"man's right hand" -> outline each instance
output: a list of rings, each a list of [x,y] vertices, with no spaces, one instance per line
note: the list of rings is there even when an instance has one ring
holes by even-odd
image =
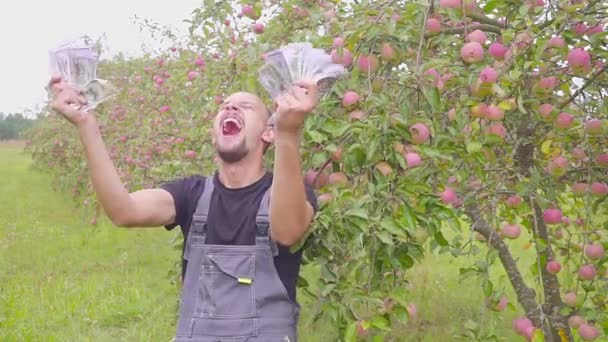
[[[51,93],[51,100],[50,107],[79,128],[80,138],[85,148],[87,162],[96,194],[106,214],[117,227],[156,227],[173,223],[176,215],[176,211],[173,197],[169,192],[163,189],[144,189],[129,193],[122,182],[105,146],[93,112],[86,112],[80,109],[87,102],[85,97],[59,77],[52,77],[48,85]]]
[[[49,82],[48,86],[51,92],[51,97],[50,108],[59,113],[76,126],[85,121],[89,114],[81,110],[82,106],[87,104],[87,99],[64,81],[60,76],[53,76]]]

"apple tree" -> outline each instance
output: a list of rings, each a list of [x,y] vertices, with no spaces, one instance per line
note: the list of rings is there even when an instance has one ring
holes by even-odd
[[[257,69],[264,62],[264,53],[291,42],[306,41],[326,50],[336,63],[347,65],[349,74],[338,82],[306,122],[302,150],[306,181],[317,189],[322,209],[305,243],[305,262],[320,267],[320,279],[302,279],[301,290],[308,291],[315,280],[318,290],[309,292],[320,301],[318,316],[332,321],[346,342],[362,338],[378,340],[392,336],[392,327],[410,319],[416,312],[405,286],[411,268],[429,249],[458,256],[477,255],[478,261],[460,272],[481,278],[480,294],[494,310],[503,310],[507,302],[517,303],[524,313],[512,326],[524,340],[549,341],[594,340],[608,335],[607,211],[608,177],[607,35],[605,31],[608,9],[603,1],[512,1],[508,0],[372,1],[274,1],[236,2],[207,0],[191,14],[189,36],[165,51],[130,60],[119,58],[104,62],[100,72],[122,89],[120,96],[103,106],[99,115],[105,140],[126,185],[132,190],[193,172],[209,172],[214,166],[208,131],[220,99],[234,91],[245,90],[259,94],[271,104],[257,80]],[[77,137],[58,117],[51,115],[31,133],[29,148],[38,165],[54,173],[60,186],[73,190],[80,202],[97,209]],[[505,278],[491,280],[489,270],[496,265],[504,270]],[[516,298],[505,298],[504,286],[510,286]],[[166,39],[176,38],[168,31],[159,30]],[[516,243],[525,238],[523,251]]]

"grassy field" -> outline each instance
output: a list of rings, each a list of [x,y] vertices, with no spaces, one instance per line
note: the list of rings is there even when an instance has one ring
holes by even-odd
[[[88,219],[75,212],[69,195],[51,191],[49,177],[30,170],[30,160],[22,153],[20,144],[0,144],[0,341],[170,341],[174,331],[179,285],[172,285],[167,271],[179,257],[179,252],[171,247],[171,241],[179,231],[169,232],[161,228],[133,229],[118,229],[103,221],[96,227],[88,225]],[[419,319],[400,328],[398,341],[467,341],[471,338],[456,338],[474,321],[480,324],[484,332],[495,332],[504,341],[523,340],[511,331],[511,320],[520,314],[520,308],[509,308],[500,315],[485,308],[479,281],[472,278],[459,283],[459,268],[474,261],[463,259],[455,260],[449,256],[430,256],[410,272],[412,301],[417,305]],[[300,333],[302,342],[335,340],[332,327],[325,323],[311,324],[306,308],[307,298],[299,297],[304,307]],[[494,277],[503,276],[502,270],[496,267]]]

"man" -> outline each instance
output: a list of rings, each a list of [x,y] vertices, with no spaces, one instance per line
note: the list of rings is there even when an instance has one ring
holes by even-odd
[[[129,193],[121,181],[104,144],[93,112],[84,112],[77,109],[87,101],[59,78],[51,78],[50,85],[54,93],[51,107],[78,128],[96,194],[105,212],[114,225],[121,227],[165,227],[170,230],[179,224],[184,235],[183,284],[179,319],[175,341],[282,341],[296,341],[299,307],[295,297],[296,282],[301,261],[301,251],[291,254],[288,248],[301,240],[308,230],[317,208],[313,190],[303,182],[299,152],[303,121],[316,105],[318,88],[312,82],[301,82],[293,89],[277,98],[272,123],[268,111],[260,98],[250,93],[238,92],[226,98],[215,118],[212,135],[218,169],[211,177],[193,176],[170,182],[156,189],[146,189]],[[263,168],[263,156],[269,145],[275,143],[275,161],[273,174]]]

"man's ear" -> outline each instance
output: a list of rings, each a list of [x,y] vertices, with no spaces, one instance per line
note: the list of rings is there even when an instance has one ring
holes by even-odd
[[[273,144],[274,142],[275,137],[274,132],[274,127],[272,126],[268,126],[264,131],[261,138],[262,138],[263,141],[269,144]]]

